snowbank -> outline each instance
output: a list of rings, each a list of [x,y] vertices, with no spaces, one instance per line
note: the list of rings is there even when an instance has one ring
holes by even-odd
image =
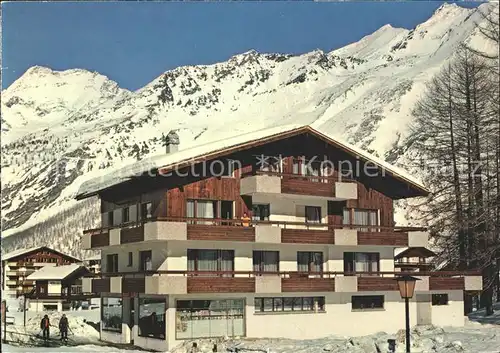
[[[389,345],[388,340],[392,339],[396,340],[396,352],[405,352],[405,333],[403,329],[396,334],[390,335],[382,332],[372,335],[353,338],[330,337],[322,339],[310,340],[266,339],[210,339],[189,341],[185,342],[173,349],[170,353],[189,353],[193,342],[197,343],[200,352],[212,352],[213,345],[217,344],[218,352],[237,352],[236,348],[241,351],[271,353],[317,353],[321,352],[344,353],[373,353],[388,352]],[[500,327],[483,327],[479,329],[471,328],[454,329],[450,328],[444,329],[430,325],[415,327],[411,333],[411,352],[434,352],[445,353],[489,351],[493,352],[495,348],[500,347]]]
[[[10,345],[2,345],[2,352],[41,352],[45,353],[52,352],[59,352],[63,353],[70,352],[81,352],[79,353],[88,352],[114,352],[118,353],[125,350],[113,347],[107,347],[95,345],[88,345],[73,347],[66,347],[68,346],[60,347],[50,347],[50,349],[43,347],[31,347],[29,348]],[[144,353],[144,351],[134,350],[126,350],[127,353]]]
[[[35,345],[39,343],[41,334],[40,324],[45,313],[37,313],[29,318],[26,323],[26,327],[19,325],[11,325],[7,326],[7,340],[11,342],[18,342],[23,345]],[[69,341],[73,344],[87,344],[99,342],[99,332],[89,325],[84,322],[84,318],[69,313],[65,313],[68,319],[69,324],[68,337]],[[54,327],[50,327],[50,334],[51,338],[60,338],[59,323],[62,313],[58,312],[48,313],[50,324]]]

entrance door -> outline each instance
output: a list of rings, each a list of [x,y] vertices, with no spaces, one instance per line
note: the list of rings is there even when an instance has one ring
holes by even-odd
[[[233,219],[233,201],[221,201],[221,212],[220,214],[222,219]],[[222,222],[223,225],[227,225],[232,224],[229,222]]]

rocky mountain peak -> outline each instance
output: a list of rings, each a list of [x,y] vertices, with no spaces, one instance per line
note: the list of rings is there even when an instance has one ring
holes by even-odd
[[[226,61],[210,65],[186,66],[167,71],[144,87],[134,92],[121,88],[106,76],[80,69],[56,71],[40,66],[33,67],[2,93],[2,132],[2,214],[4,233],[12,234],[39,224],[75,206],[74,195],[82,181],[111,171],[123,164],[166,153],[161,132],[177,131],[184,148],[251,131],[284,124],[313,124],[319,130],[348,141],[382,158],[397,164],[405,159],[407,127],[411,122],[411,111],[416,100],[426,87],[426,81],[454,52],[457,45],[470,37],[478,17],[467,16],[475,11],[461,8],[450,12],[445,21],[425,22],[428,27],[411,31],[386,25],[357,42],[325,54],[321,49],[300,55],[259,53],[253,50],[233,56]],[[60,227],[67,238],[81,233],[82,224],[69,228]],[[93,208],[84,212],[97,220],[99,211]],[[457,6],[450,5],[439,12],[444,13]],[[454,35],[444,35],[452,27]]]

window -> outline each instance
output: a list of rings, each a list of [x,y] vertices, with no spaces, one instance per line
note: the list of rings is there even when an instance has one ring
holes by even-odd
[[[252,206],[252,220],[259,221],[267,221],[269,220],[270,212],[270,205],[268,204],[255,204],[253,205]]]
[[[186,217],[191,218],[206,218],[210,219],[217,218],[218,214],[217,213],[217,201],[209,200],[188,200],[187,203],[186,213]],[[209,221],[197,221],[196,224],[207,224],[209,225],[214,223]]]
[[[375,295],[371,296],[352,296],[352,309],[355,310],[384,309],[384,296],[382,295]]]
[[[106,272],[111,273],[117,273],[118,271],[118,254],[108,254],[106,257]]]
[[[253,251],[253,271],[258,272],[279,272],[279,251]]]
[[[432,294],[432,305],[435,306],[448,305],[449,297],[448,299],[448,294],[444,293],[446,294]]]
[[[321,223],[321,207],[313,206],[305,206],[305,208],[306,222],[311,223]]]
[[[344,272],[379,272],[380,253],[365,253],[357,252],[359,253],[349,252],[344,252]]]
[[[207,272],[212,272],[225,271],[232,272],[234,269],[234,250],[224,250],[202,249],[188,249],[187,253],[188,257],[188,271]],[[234,276],[230,273],[223,275],[231,277]],[[216,275],[215,273],[210,275]]]
[[[149,202],[141,204],[141,219],[145,220],[148,219],[152,218],[153,214],[152,213],[152,202]]]
[[[122,219],[123,223],[126,223],[130,221],[130,212],[129,207],[126,207],[122,209]]]
[[[378,212],[374,210],[364,210],[354,209],[354,213],[353,216],[354,218],[352,223],[355,225],[374,225],[374,226],[378,225]],[[360,228],[361,231],[377,231],[377,228]]]
[[[114,218],[113,213],[114,215],[113,211],[109,212],[107,214],[108,219],[107,217],[107,223],[108,221],[107,225],[110,226],[114,225]]]
[[[133,266],[133,254],[134,253],[130,252],[128,254],[128,265],[126,266],[131,267]]]
[[[222,337],[226,336],[230,337],[241,336],[245,336],[244,321],[245,303],[243,299],[227,299],[223,300],[180,300],[176,301],[176,339],[186,339],[216,337]]]
[[[223,200],[224,201],[220,201],[220,218],[223,219],[233,219],[233,206],[234,202],[233,201],[229,201]],[[233,223],[227,222],[222,222],[223,225],[230,225]]]
[[[122,298],[104,297],[103,296],[101,306],[101,326],[102,330],[118,332],[122,332]]]
[[[254,303],[254,308],[255,312],[273,312],[296,311],[325,311],[325,297],[275,297],[273,298],[255,298]]]
[[[140,271],[151,271],[153,270],[152,265],[152,253],[151,249],[146,251],[140,251],[139,254],[140,267]]]
[[[365,225],[376,226],[380,225],[378,217],[378,211],[376,210],[346,209],[345,208],[343,212],[343,225],[355,225],[359,226]],[[360,228],[360,231],[378,231],[377,226],[372,228]]]
[[[165,316],[166,312],[166,304],[165,299],[151,298],[139,298],[139,321],[138,325],[139,329],[139,336],[144,337],[148,337],[165,340],[166,326],[166,320]]]
[[[344,214],[344,209],[346,205],[346,201],[328,201],[328,206],[327,211],[328,215],[337,216],[343,216]]]
[[[298,270],[300,272],[322,272],[323,262],[323,252],[297,252],[297,256]]]
[[[294,158],[293,161],[292,172],[293,174],[302,175],[306,175],[306,163],[307,163],[304,158]]]

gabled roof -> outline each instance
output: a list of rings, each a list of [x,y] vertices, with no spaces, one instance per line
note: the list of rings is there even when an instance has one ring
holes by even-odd
[[[46,246],[40,246],[38,247],[34,247],[23,249],[18,249],[11,252],[5,254],[1,256],[2,261],[4,261],[23,255],[39,250],[43,249],[48,250],[53,252],[73,259],[77,262],[81,262],[81,260],[72,256],[53,249]]]
[[[84,268],[84,266],[77,264],[69,264],[71,265],[53,266],[45,266],[26,277],[27,280],[63,280],[80,269]]]
[[[344,141],[325,135],[308,125],[286,125],[256,131],[220,140],[172,153],[151,157],[96,178],[87,181],[82,184],[76,196],[77,200],[95,195],[104,190],[132,179],[150,171],[156,171],[165,172],[172,169],[219,157],[242,150],[305,133],[310,133],[332,145],[352,155],[373,163],[419,191],[423,195],[430,193],[421,182],[408,173]]]
[[[411,247],[399,252],[394,256],[396,260],[407,257],[424,257],[424,258],[437,256],[437,254],[430,250],[424,247]]]

